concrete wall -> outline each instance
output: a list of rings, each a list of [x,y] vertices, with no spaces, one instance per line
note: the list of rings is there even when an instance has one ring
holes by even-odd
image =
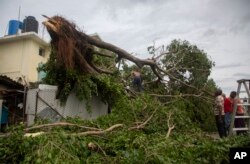
[[[55,112],[46,105],[42,100],[38,98],[37,105],[37,115],[41,114],[44,110],[47,110],[47,113],[46,118],[50,120],[51,122],[55,122],[61,118],[60,116],[61,115],[66,118],[67,117],[78,117],[84,119],[93,119],[98,117],[99,116],[106,115],[108,112],[108,105],[102,102],[99,97],[93,97],[91,103],[91,111],[87,111],[86,106],[86,101],[79,101],[74,92],[71,93],[68,98],[65,106],[61,106],[60,102],[56,97],[57,88],[56,86],[44,85],[40,85],[38,89],[32,89],[28,91],[27,97],[26,108],[26,112],[28,120],[28,125],[32,125],[34,122],[34,120],[36,112],[36,96],[37,92],[42,99],[46,101],[49,105],[60,113],[60,115],[59,114],[55,114]]]
[[[14,42],[4,43],[0,44],[0,74],[2,74],[6,75],[14,80],[17,80],[16,77],[20,76],[22,56],[23,45],[22,43],[24,42],[17,41],[19,42]]]
[[[9,77],[14,80],[18,80],[20,77],[25,76],[25,80],[28,82],[34,82],[38,80],[38,74],[37,70],[38,64],[40,62],[44,63],[47,61],[50,52],[49,47],[45,47],[40,44],[33,39],[31,38],[25,38],[27,39],[23,39],[15,40],[3,43],[0,44],[0,74],[5,75]],[[45,55],[40,57],[39,53],[39,48],[41,48],[45,49]]]
[[[34,41],[33,40],[31,44],[30,42],[30,52],[26,54],[29,54],[28,70],[26,69],[23,71],[27,71],[28,76],[29,80],[33,82],[38,80],[38,73],[37,68],[39,63],[46,63],[49,57],[50,51],[48,48],[46,49]],[[39,48],[43,48],[45,51],[45,56],[40,56],[39,53]],[[25,63],[25,62],[26,61],[22,62]]]

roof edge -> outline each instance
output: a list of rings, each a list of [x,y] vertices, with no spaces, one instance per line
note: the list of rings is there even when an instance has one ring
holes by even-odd
[[[37,33],[33,32],[27,32],[23,33],[14,35],[9,35],[2,37],[0,37],[0,43],[7,43],[12,41],[16,41],[24,39],[28,39],[30,38],[39,43],[43,45],[44,46],[45,46],[49,47],[50,45],[49,43],[40,37]]]

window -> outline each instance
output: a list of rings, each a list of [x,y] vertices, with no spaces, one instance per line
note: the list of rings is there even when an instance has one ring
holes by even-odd
[[[39,50],[39,55],[43,57],[45,56],[45,49],[44,49],[40,47]]]

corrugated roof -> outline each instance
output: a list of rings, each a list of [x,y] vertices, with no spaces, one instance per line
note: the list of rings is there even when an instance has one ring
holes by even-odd
[[[0,75],[0,84],[4,85],[10,88],[17,89],[23,89],[24,87],[22,84],[15,81],[5,75]]]

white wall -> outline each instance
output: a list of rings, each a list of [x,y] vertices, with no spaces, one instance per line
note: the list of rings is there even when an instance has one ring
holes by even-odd
[[[108,112],[108,105],[103,103],[100,99],[99,97],[94,97],[92,98],[91,107],[91,112],[87,111],[86,106],[86,101],[79,101],[74,92],[71,93],[68,98],[65,106],[61,106],[60,102],[56,97],[57,87],[48,85],[44,85],[38,89],[32,89],[28,91],[26,105],[26,113],[28,117],[28,125],[32,125],[34,122],[36,107],[36,93],[38,92],[39,96],[43,99],[52,107],[57,110],[60,114],[66,118],[67,117],[78,117],[84,119],[94,119],[98,117],[99,116],[106,115]],[[39,99],[38,98],[37,107],[37,113],[39,113],[43,110],[48,106]]]

